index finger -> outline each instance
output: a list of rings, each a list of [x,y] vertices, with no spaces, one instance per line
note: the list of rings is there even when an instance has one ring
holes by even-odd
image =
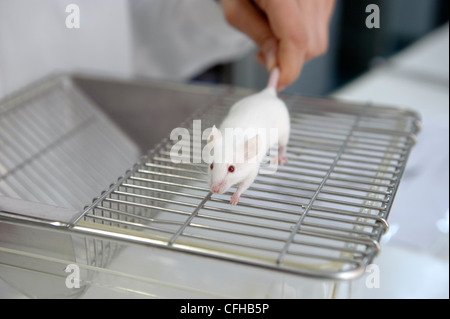
[[[277,1],[255,0],[255,2],[265,13],[272,31],[279,42],[277,55],[277,59],[280,70],[280,74],[279,87],[287,86],[297,79],[305,62],[307,50],[307,43],[308,41],[306,29],[298,6],[296,1],[290,0]]]

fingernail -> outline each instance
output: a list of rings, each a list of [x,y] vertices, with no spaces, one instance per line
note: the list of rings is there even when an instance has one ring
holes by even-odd
[[[266,63],[266,67],[270,72],[276,65],[276,63],[275,50],[273,50],[268,52],[265,54],[266,60],[265,58]]]
[[[262,47],[261,49],[264,53],[265,59],[265,65],[269,72],[270,71],[276,66],[276,60],[277,42],[275,39],[271,39],[267,41],[266,41]]]

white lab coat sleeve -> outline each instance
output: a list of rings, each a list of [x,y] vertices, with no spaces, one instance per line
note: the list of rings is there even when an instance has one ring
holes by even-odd
[[[217,63],[230,61],[246,54],[254,47],[253,42],[246,36],[230,26],[226,21],[219,3],[213,0],[132,0],[130,4],[130,14],[132,22],[133,46],[133,57],[134,73],[141,76],[174,79],[183,79],[191,77],[203,70]]]
[[[253,45],[249,38],[238,32],[226,23],[219,3],[213,0],[50,0],[43,1],[22,0],[0,0],[0,98],[38,79],[55,72],[85,72],[125,77],[141,77],[180,80],[186,79],[217,63],[230,61],[248,52]],[[75,4],[79,7],[80,19],[80,28],[67,28],[66,19],[69,14],[65,8],[70,4]]]

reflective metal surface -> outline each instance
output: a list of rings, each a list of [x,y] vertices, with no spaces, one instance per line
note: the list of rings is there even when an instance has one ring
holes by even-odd
[[[289,163],[270,175],[260,175],[235,207],[229,204],[231,193],[219,195],[210,193],[206,180],[207,165],[201,162],[198,150],[190,142],[191,162],[176,164],[170,158],[170,149],[176,142],[167,138],[174,127],[184,127],[192,134],[193,120],[201,120],[202,130],[219,123],[233,103],[252,92],[229,87],[125,81],[87,76],[63,75],[45,80],[0,102],[0,199],[9,197],[0,204],[0,276],[31,296],[77,296],[85,290],[69,291],[64,285],[66,274],[60,269],[62,264],[75,263],[85,270],[84,288],[97,286],[108,273],[105,286],[114,285],[114,274],[121,278],[142,278],[125,282],[120,289],[131,291],[131,285],[156,280],[161,283],[150,289],[169,286],[191,291],[199,284],[205,287],[202,291],[220,295],[219,285],[201,276],[210,270],[198,266],[205,259],[215,264],[216,269],[236,269],[243,279],[259,274],[253,282],[260,284],[261,278],[272,278],[268,295],[278,297],[279,274],[302,278],[317,278],[325,280],[348,280],[358,277],[380,250],[379,241],[388,226],[387,219],[420,123],[418,114],[393,107],[348,104],[340,101],[282,95],[290,110],[292,130],[288,150]],[[141,252],[132,259],[146,270],[137,269],[127,262],[120,272],[110,272],[108,266],[135,249]],[[173,276],[166,277],[166,284],[157,276],[156,269],[188,276],[179,283],[172,282]],[[325,281],[321,288],[306,285],[303,286],[330,292],[330,283]],[[146,290],[139,293],[151,296],[159,294]],[[50,243],[61,243],[56,251]],[[52,287],[43,292],[38,285]],[[49,284],[49,276],[55,279],[55,284]]]
[[[292,131],[288,151],[289,163],[271,175],[260,175],[236,207],[229,204],[230,193],[223,195],[214,195],[209,191],[206,180],[207,165],[200,163],[199,154],[190,142],[192,158],[190,163],[174,164],[170,157],[171,146],[178,142],[165,139],[84,212],[83,220],[73,226],[73,230],[94,232],[99,223],[102,236],[146,243],[156,247],[206,256],[286,272],[326,279],[352,279],[362,274],[365,268],[379,251],[379,240],[388,227],[387,218],[410,151],[415,142],[414,134],[418,131],[418,116],[414,113],[394,108],[347,104],[337,101],[286,96],[292,119]],[[191,127],[193,119],[201,119],[202,129],[220,122],[230,106],[241,96],[231,90],[218,99],[216,105],[191,118]],[[133,236],[129,237],[128,230],[132,230]]]

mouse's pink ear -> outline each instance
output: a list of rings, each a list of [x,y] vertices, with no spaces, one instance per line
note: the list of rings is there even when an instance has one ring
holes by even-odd
[[[256,160],[256,155],[258,154],[259,140],[259,135],[256,135],[246,141],[244,146],[245,148],[245,160],[246,162],[251,160],[254,159]]]
[[[212,143],[211,142],[215,143],[217,141],[221,139],[221,132],[217,129],[215,125],[212,128],[211,132],[207,140],[208,143]]]

